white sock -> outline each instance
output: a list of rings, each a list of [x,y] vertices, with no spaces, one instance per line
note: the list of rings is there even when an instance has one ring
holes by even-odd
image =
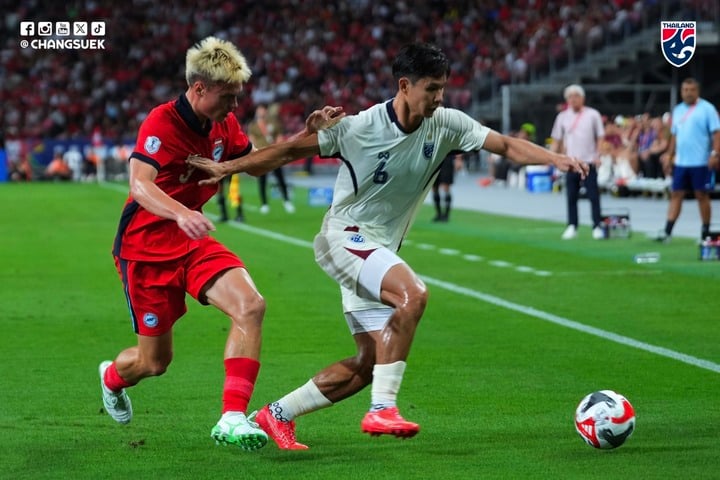
[[[396,402],[397,396],[406,366],[406,361],[398,361],[390,364],[375,364],[373,370],[373,379],[371,391],[371,411],[377,411],[382,409],[396,406]]]
[[[277,401],[270,404],[269,407],[271,413],[277,420],[285,422],[291,421],[298,416],[331,406],[332,402],[325,397],[311,379],[307,383],[286,395]]]

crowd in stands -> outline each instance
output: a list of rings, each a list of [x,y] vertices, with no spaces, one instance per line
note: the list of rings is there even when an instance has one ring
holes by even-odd
[[[289,133],[300,129],[307,112],[324,104],[342,105],[351,114],[390,97],[394,88],[390,60],[402,45],[413,40],[437,43],[452,59],[452,72],[444,103],[466,110],[476,98],[477,85],[490,79],[497,83],[522,82],[531,70],[543,69],[552,57],[562,57],[571,46],[577,53],[622,36],[660,18],[660,0],[520,0],[512,2],[504,0],[430,0],[426,2],[353,0],[269,0],[265,2],[212,0],[98,2],[91,0],[48,2],[28,0],[4,11],[0,49],[0,128],[6,140],[35,138],[70,139],[90,137],[95,132],[111,143],[132,140],[150,108],[171,99],[184,90],[184,54],[190,43],[212,34],[229,39],[238,45],[247,57],[253,73],[237,112],[243,123],[250,121],[256,105],[278,102],[283,123]],[[76,21],[106,21],[105,50],[37,50],[20,47],[19,26],[20,21]],[[674,0],[671,4],[701,4],[709,0]]]
[[[600,188],[618,194],[638,192],[664,193],[669,189],[672,167],[663,156],[669,145],[670,136],[669,113],[662,117],[652,117],[646,113],[633,117],[618,116],[613,119],[608,119],[605,124],[605,138],[599,143],[600,163],[598,170],[598,184]]]
[[[24,1],[4,15],[5,45],[1,45],[0,100],[2,106],[2,128],[7,137],[70,138],[89,134],[99,126],[107,139],[131,138],[149,108],[183,91],[184,54],[190,43],[213,33],[236,43],[247,56],[253,72],[239,112],[248,121],[257,103],[281,102],[286,126],[293,129],[309,110],[323,104],[340,104],[352,113],[390,96],[393,88],[389,61],[403,43],[420,40],[435,42],[451,56],[453,73],[445,102],[464,109],[473,101],[473,82],[493,76],[501,83],[526,77],[528,68],[537,68],[547,61],[546,52],[560,57],[571,40],[577,50],[638,27],[642,16],[657,10],[654,0],[574,1],[520,0],[513,2],[498,0],[482,1],[458,0],[421,2],[353,0],[274,0],[263,2],[211,0],[164,2],[137,0],[111,3],[79,0],[72,2]],[[22,49],[18,42],[19,21],[72,21],[80,19],[106,21],[105,50],[65,51]]]

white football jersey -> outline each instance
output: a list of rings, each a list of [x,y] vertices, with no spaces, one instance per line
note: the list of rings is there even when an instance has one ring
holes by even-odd
[[[343,162],[336,179],[332,204],[323,223],[324,228],[342,230],[350,226],[356,226],[364,233],[393,251],[397,250],[420,206],[423,202],[447,154],[477,151],[481,149],[490,130],[459,110],[440,107],[413,132],[409,134],[401,129],[391,100],[372,107],[355,115],[345,117],[333,127],[317,132],[321,156],[340,158]]]

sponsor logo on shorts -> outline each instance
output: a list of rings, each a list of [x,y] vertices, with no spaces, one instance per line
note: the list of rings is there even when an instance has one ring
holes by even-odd
[[[156,314],[152,313],[146,313],[143,318],[143,322],[145,326],[149,328],[154,328],[158,326],[159,320]]]
[[[360,234],[358,233],[354,233],[348,237],[348,240],[353,243],[364,243],[365,241],[364,237]]]
[[[150,154],[154,154],[158,152],[160,148],[161,142],[159,138],[155,136],[150,136],[146,138],[144,145],[145,151]]]

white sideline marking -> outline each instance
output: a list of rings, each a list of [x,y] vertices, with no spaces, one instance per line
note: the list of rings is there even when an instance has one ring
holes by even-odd
[[[504,268],[512,266],[512,263],[502,260],[492,260],[488,262],[488,263],[493,266],[501,268]]]
[[[672,350],[643,342],[621,335],[583,324],[549,313],[530,307],[511,302],[498,297],[423,275],[419,275],[425,283],[447,290],[454,293],[467,296],[493,305],[511,310],[570,329],[578,331],[620,344],[648,352],[693,366],[711,371],[720,374],[720,364]],[[301,247],[312,248],[312,243],[307,241],[242,223],[228,222],[228,226]],[[113,184],[103,184],[109,188],[127,194],[127,188],[121,189]],[[217,219],[216,215],[206,214],[210,219]],[[538,271],[535,275],[540,275],[547,272]]]
[[[549,313],[530,307],[518,304],[490,295],[479,292],[447,282],[429,277],[421,276],[424,282],[445,289],[449,291],[467,296],[504,308],[515,311],[568,328],[592,335],[624,345],[632,347],[715,372],[720,374],[720,364],[661,347],[653,345],[594,327],[586,325]]]

